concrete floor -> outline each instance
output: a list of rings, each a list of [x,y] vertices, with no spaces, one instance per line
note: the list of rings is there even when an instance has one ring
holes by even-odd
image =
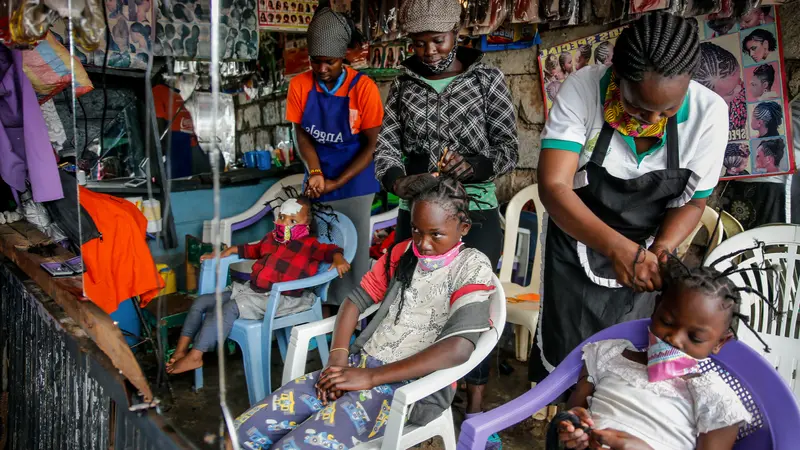
[[[165,388],[161,394],[164,413],[175,427],[200,448],[219,448],[214,442],[220,419],[219,396],[219,373],[216,353],[206,355],[204,371],[204,388],[196,393],[192,391],[193,372],[169,377],[175,396],[174,402],[170,398]],[[509,346],[507,340],[503,350],[494,350],[495,361],[484,401],[484,409],[489,410],[505,403],[525,392],[530,387],[527,378],[527,364],[516,360],[513,353],[506,350]],[[241,356],[238,351],[226,357],[226,382],[229,408],[235,416],[243,412],[249,407]],[[500,433],[504,449],[544,450],[544,424],[530,419]],[[453,405],[457,429],[462,421],[466,403],[463,395],[459,393]],[[272,374],[274,387],[279,387],[282,364],[275,348]],[[498,352],[514,371],[508,375],[498,375]],[[311,352],[309,356],[308,371],[316,370],[322,367],[316,352]],[[424,449],[438,449],[443,447],[438,438],[420,446]],[[155,374],[152,362],[148,364],[142,363],[149,366],[147,373]]]

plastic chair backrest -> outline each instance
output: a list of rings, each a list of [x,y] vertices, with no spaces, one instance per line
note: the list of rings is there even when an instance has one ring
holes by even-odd
[[[507,205],[505,217],[505,233],[503,249],[503,256],[499,278],[501,282],[510,282],[512,273],[518,233],[520,216],[522,209],[528,201],[533,201],[536,209],[538,229],[536,233],[535,239],[541,239],[543,227],[546,217],[546,212],[539,197],[538,184],[533,184],[518,192]],[[543,246],[539,242],[535,252],[530,285],[531,291],[539,292],[542,252]]]
[[[796,225],[769,225],[740,233],[725,241],[708,256],[705,263],[721,271],[735,267],[739,269],[772,267],[772,270],[742,271],[727,276],[739,287],[753,287],[771,300],[775,309],[784,314],[777,316],[757,296],[742,292],[742,312],[750,316],[750,323],[772,350],[765,355],[763,346],[753,334],[741,323],[737,331],[739,338],[771,362],[785,380],[789,383],[796,397],[800,399],[800,386],[795,375],[800,367],[800,322],[797,318],[800,311],[800,226]],[[750,249],[745,252],[735,253],[743,249]]]
[[[723,239],[723,225],[719,221],[719,215],[710,207],[706,206],[699,222],[692,233],[680,244],[677,250],[678,257],[683,258],[691,245],[700,229],[705,228],[710,238],[708,249],[709,252],[721,243]],[[712,238],[712,233],[714,233]]]
[[[720,215],[722,220],[722,223],[725,234],[728,239],[744,231],[744,229],[740,222],[729,213],[726,211],[722,211]]]
[[[725,345],[718,355],[712,355],[711,360],[701,366],[704,371],[715,370],[737,394],[744,405],[753,416],[753,421],[740,429],[736,449],[780,449],[794,447],[797,438],[795,432],[800,426],[800,408],[794,399],[787,385],[777,373],[772,365],[747,345],[736,340]],[[564,381],[563,392],[575,383],[582,368],[582,348],[587,343],[610,339],[626,339],[639,349],[648,346],[647,329],[650,323],[649,318],[616,325],[594,335],[569,354],[556,370],[563,366],[570,371],[570,376],[562,377]]]

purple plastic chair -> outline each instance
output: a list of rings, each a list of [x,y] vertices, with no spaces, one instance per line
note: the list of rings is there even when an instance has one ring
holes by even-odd
[[[715,370],[733,388],[753,417],[753,421],[740,430],[735,449],[764,450],[780,450],[798,448],[798,431],[800,427],[800,408],[786,383],[769,363],[748,346],[736,340],[725,345],[719,355],[712,356],[712,361],[703,364],[702,371]],[[566,359],[543,381],[534,388],[510,402],[463,423],[458,443],[458,450],[484,450],[489,435],[519,423],[550,403],[577,382],[582,366],[582,345],[570,353]],[[586,340],[583,344],[608,339],[628,339],[638,348],[645,348],[647,344],[647,330],[650,320],[644,319],[616,325],[600,332]]]

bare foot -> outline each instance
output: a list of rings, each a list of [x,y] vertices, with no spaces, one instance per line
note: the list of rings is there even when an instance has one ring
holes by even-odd
[[[179,360],[185,357],[187,353],[183,352],[175,351],[170,358],[167,363],[167,367],[169,367],[176,363]]]
[[[167,372],[171,374],[177,374],[197,369],[203,366],[202,353],[197,351],[197,355],[194,355],[192,351],[189,354],[182,358],[178,360],[173,364],[167,368]]]

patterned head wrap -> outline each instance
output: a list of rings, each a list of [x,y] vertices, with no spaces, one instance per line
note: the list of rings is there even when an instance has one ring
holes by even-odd
[[[326,7],[318,10],[308,28],[307,38],[308,42],[309,56],[314,57],[344,58],[352,38],[352,31],[347,20],[344,16],[333,11],[330,8]]]
[[[426,32],[444,33],[456,30],[461,19],[461,6],[458,0],[405,0],[402,4],[399,13],[399,21],[402,28],[406,33],[412,34]]]

